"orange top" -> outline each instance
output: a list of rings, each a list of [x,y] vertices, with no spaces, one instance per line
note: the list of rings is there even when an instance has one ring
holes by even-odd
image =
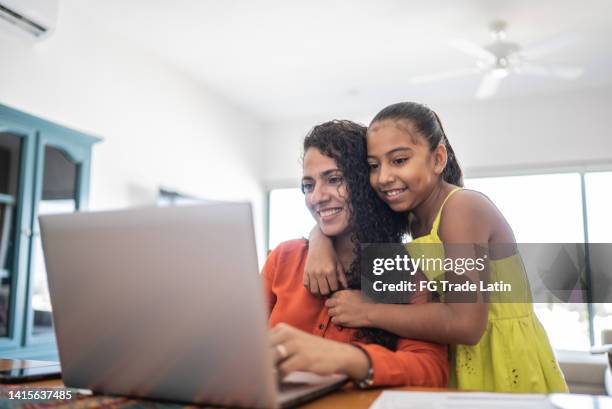
[[[400,385],[442,387],[447,386],[448,369],[447,346],[421,341],[399,338],[396,351],[389,350],[377,344],[368,344],[361,342],[354,342],[353,337],[356,330],[332,324],[324,303],[325,299],[314,296],[303,285],[304,266],[307,253],[307,242],[301,239],[284,242],[269,254],[263,270],[264,284],[269,305],[269,326],[272,327],[281,322],[291,325],[304,331],[330,340],[358,344],[369,354],[374,372],[374,386],[386,385],[391,386]]]

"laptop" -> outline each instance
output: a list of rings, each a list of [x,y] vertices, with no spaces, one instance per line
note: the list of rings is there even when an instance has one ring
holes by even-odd
[[[248,407],[289,407],[311,400],[340,387],[346,382],[346,377],[338,375],[324,377],[306,373],[289,374],[289,383],[279,385],[274,369],[268,337],[266,305],[258,271],[251,207],[245,203],[220,203],[194,206],[132,209],[128,210],[39,216],[52,305],[54,324],[64,384],[69,387],[91,390],[95,393],[187,403]]]

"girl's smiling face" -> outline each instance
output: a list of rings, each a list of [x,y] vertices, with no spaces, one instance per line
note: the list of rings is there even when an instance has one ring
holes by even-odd
[[[305,195],[306,205],[324,235],[331,237],[336,237],[348,232],[350,213],[348,199],[348,193],[342,172],[339,169],[335,160],[323,154],[316,148],[309,148],[304,155],[303,165],[302,190]]]
[[[441,174],[446,164],[446,148],[441,144],[431,151],[425,137],[419,134],[411,122],[403,119],[397,120],[388,119],[374,122],[368,130],[367,144],[368,158],[368,163],[370,167],[370,183],[380,198],[384,201],[396,212],[403,212],[413,210],[427,198],[441,178]]]

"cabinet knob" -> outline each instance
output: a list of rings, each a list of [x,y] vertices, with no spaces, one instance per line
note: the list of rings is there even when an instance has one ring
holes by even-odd
[[[21,233],[27,237],[31,237],[32,235],[32,230],[28,228],[24,228]]]

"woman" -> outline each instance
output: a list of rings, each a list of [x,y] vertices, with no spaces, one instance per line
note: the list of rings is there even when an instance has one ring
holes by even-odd
[[[264,281],[269,303],[270,314],[271,340],[277,364],[282,374],[300,370],[324,374],[339,373],[347,375],[362,387],[384,385],[446,386],[448,367],[446,346],[427,342],[399,338],[383,330],[370,328],[352,329],[332,324],[324,299],[311,294],[303,282],[304,265],[309,244],[303,239],[282,243],[270,254],[263,270]],[[347,272],[347,287],[356,289],[360,288],[358,243],[397,242],[403,233],[404,220],[392,212],[369,187],[366,157],[365,127],[348,121],[332,121],[314,127],[304,140],[302,188],[307,206],[322,232],[333,239],[333,245],[339,260]]]

